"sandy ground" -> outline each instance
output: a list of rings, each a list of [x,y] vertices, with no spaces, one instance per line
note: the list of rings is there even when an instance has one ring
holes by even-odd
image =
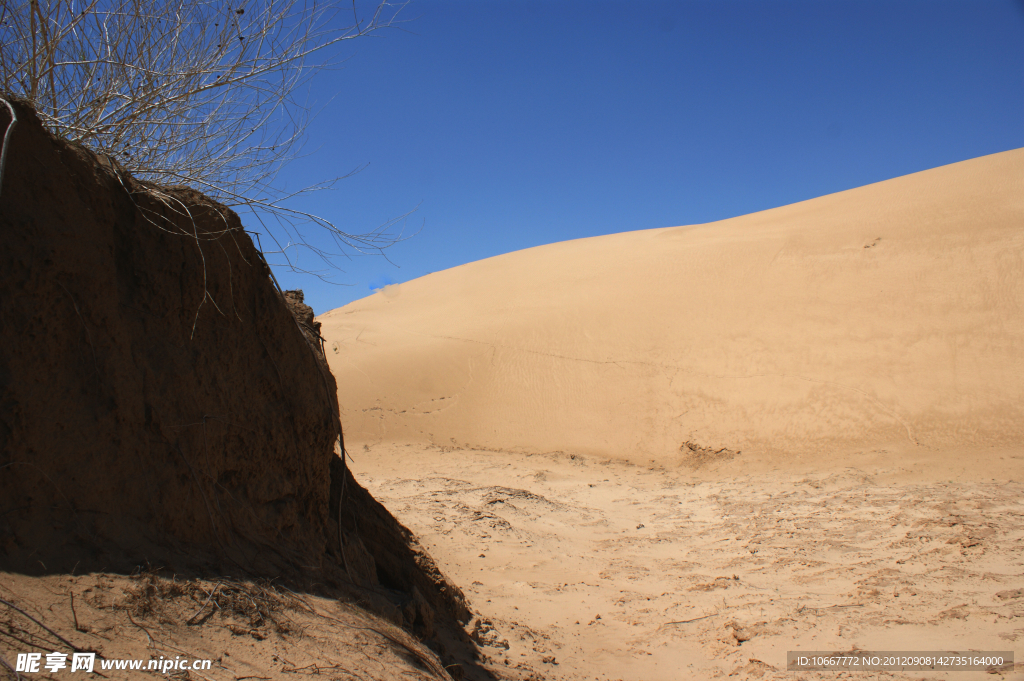
[[[441,664],[433,653],[400,628],[342,601],[305,594],[296,594],[269,581],[183,579],[179,576],[144,573],[128,576],[101,573],[36,577],[0,572],[0,656],[0,678],[23,679],[161,679],[227,681],[304,678],[405,680],[442,678]],[[145,666],[152,660],[211,661],[209,670],[178,669],[131,671],[101,668],[102,661],[141,660]],[[66,667],[52,673],[43,668],[36,673],[14,674],[18,653],[41,653],[44,666],[51,652],[64,652]],[[70,670],[72,650],[98,654],[92,674]]]
[[[414,531],[481,612],[476,632],[497,667],[540,669],[550,679],[837,678],[836,673],[787,673],[786,650],[1012,650],[1024,636],[1024,153],[1020,148],[718,223],[629,232],[546,245],[467,264],[394,286],[320,316],[354,469],[373,494]],[[859,674],[857,678],[982,678],[984,672]],[[1022,679],[1021,668],[999,672]]]
[[[378,445],[353,447],[353,468],[359,480],[418,536],[451,577],[465,589],[480,617],[473,625],[493,667],[538,669],[548,679],[614,679],[651,681],[729,677],[741,679],[992,679],[986,672],[841,674],[785,671],[787,650],[1019,650],[1024,632],[1024,472],[1019,453],[988,453],[970,476],[956,467],[963,454],[926,456],[944,463],[924,470],[894,461],[881,451],[846,468],[827,460],[782,468],[746,463],[741,456],[702,464],[695,460],[666,467],[557,454],[528,454],[447,447]],[[1003,678],[1024,679],[1024,664],[1002,670]]]

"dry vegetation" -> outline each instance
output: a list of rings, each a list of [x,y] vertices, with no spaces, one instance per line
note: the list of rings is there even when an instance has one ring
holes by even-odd
[[[20,98],[32,104],[48,129],[65,139],[83,144],[121,164],[137,178],[166,186],[187,185],[236,210],[244,209],[276,244],[286,263],[293,264],[282,243],[300,244],[329,264],[333,255],[350,251],[379,252],[400,238],[391,230],[404,216],[361,234],[344,231],[328,220],[293,207],[289,198],[332,186],[339,178],[327,178],[312,187],[289,188],[276,180],[281,170],[299,154],[314,107],[326,104],[310,89],[313,76],[342,58],[340,46],[352,39],[369,37],[397,24],[404,3],[267,0],[215,2],[205,0],[14,0],[0,4],[0,96]],[[338,252],[308,244],[301,226],[311,224],[330,233]]]
[[[0,575],[0,658],[11,667],[19,652],[96,652],[98,659],[148,659],[181,657],[213,660],[212,670],[181,672],[171,678],[250,679],[288,678],[292,675],[343,679],[450,678],[435,655],[398,626],[371,616],[354,603],[295,592],[266,580],[204,579],[186,578],[149,571],[129,576],[102,574],[32,578],[8,574]],[[43,673],[32,678],[49,678]]]

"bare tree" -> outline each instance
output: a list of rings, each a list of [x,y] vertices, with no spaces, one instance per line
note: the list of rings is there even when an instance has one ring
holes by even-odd
[[[394,25],[404,5],[375,0],[363,13],[356,5],[330,0],[0,0],[0,90],[30,100],[46,125],[59,136],[82,143],[117,160],[136,177],[162,184],[191,186],[230,206],[251,210],[258,219],[273,218],[290,240],[310,248],[330,264],[333,253],[312,245],[304,238],[299,226],[311,223],[328,231],[341,253],[380,251],[400,238],[392,230],[401,217],[366,233],[352,234],[320,217],[285,206],[286,199],[332,185],[339,178],[289,193],[274,182],[279,172],[298,152],[311,111],[296,98],[316,73],[334,62],[341,42],[368,36]]]

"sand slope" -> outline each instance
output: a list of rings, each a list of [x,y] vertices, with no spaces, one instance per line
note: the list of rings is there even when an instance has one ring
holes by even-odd
[[[536,452],[562,451],[646,462],[696,461],[714,454],[770,459],[851,455],[860,451],[914,452],[1018,448],[1024,434],[1024,148],[971,160],[788,206],[710,224],[632,232],[542,246],[472,263],[389,288],[321,317],[349,443],[414,442]]]

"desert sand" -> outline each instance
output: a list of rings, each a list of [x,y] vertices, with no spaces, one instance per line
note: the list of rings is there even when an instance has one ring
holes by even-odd
[[[772,210],[708,224],[623,233],[543,246],[475,262],[395,286],[321,316],[355,476],[412,531],[468,596],[478,616],[472,627],[496,670],[539,669],[551,679],[838,678],[835,673],[786,673],[786,650],[1014,650],[1024,633],[1024,149],[979,158]],[[872,678],[980,678],[984,673],[879,673]],[[1018,668],[997,670],[1009,678],[1024,678]]]
[[[880,447],[901,452],[967,447],[1019,446],[1024,437],[1024,152],[1016,149],[780,208],[710,224],[632,232],[542,246],[464,265],[392,287],[322,316],[331,366],[340,386],[346,436],[353,442],[414,442],[542,452],[561,451],[664,464],[678,460],[681,443],[743,452],[746,457],[820,457],[824,451],[844,455]]]
[[[702,468],[640,466],[621,461],[403,445],[374,447],[353,453],[358,479],[421,539],[480,614],[469,627],[483,647],[491,669],[538,670],[550,680],[615,679],[642,681],[717,678],[832,679],[836,673],[786,672],[786,651],[909,650],[1019,650],[1024,625],[1024,484],[973,480],[909,480],[896,466],[750,475],[731,465]],[[991,679],[986,672],[920,673],[855,673],[850,679]],[[1019,661],[1017,670],[1005,678],[1024,679]]]

